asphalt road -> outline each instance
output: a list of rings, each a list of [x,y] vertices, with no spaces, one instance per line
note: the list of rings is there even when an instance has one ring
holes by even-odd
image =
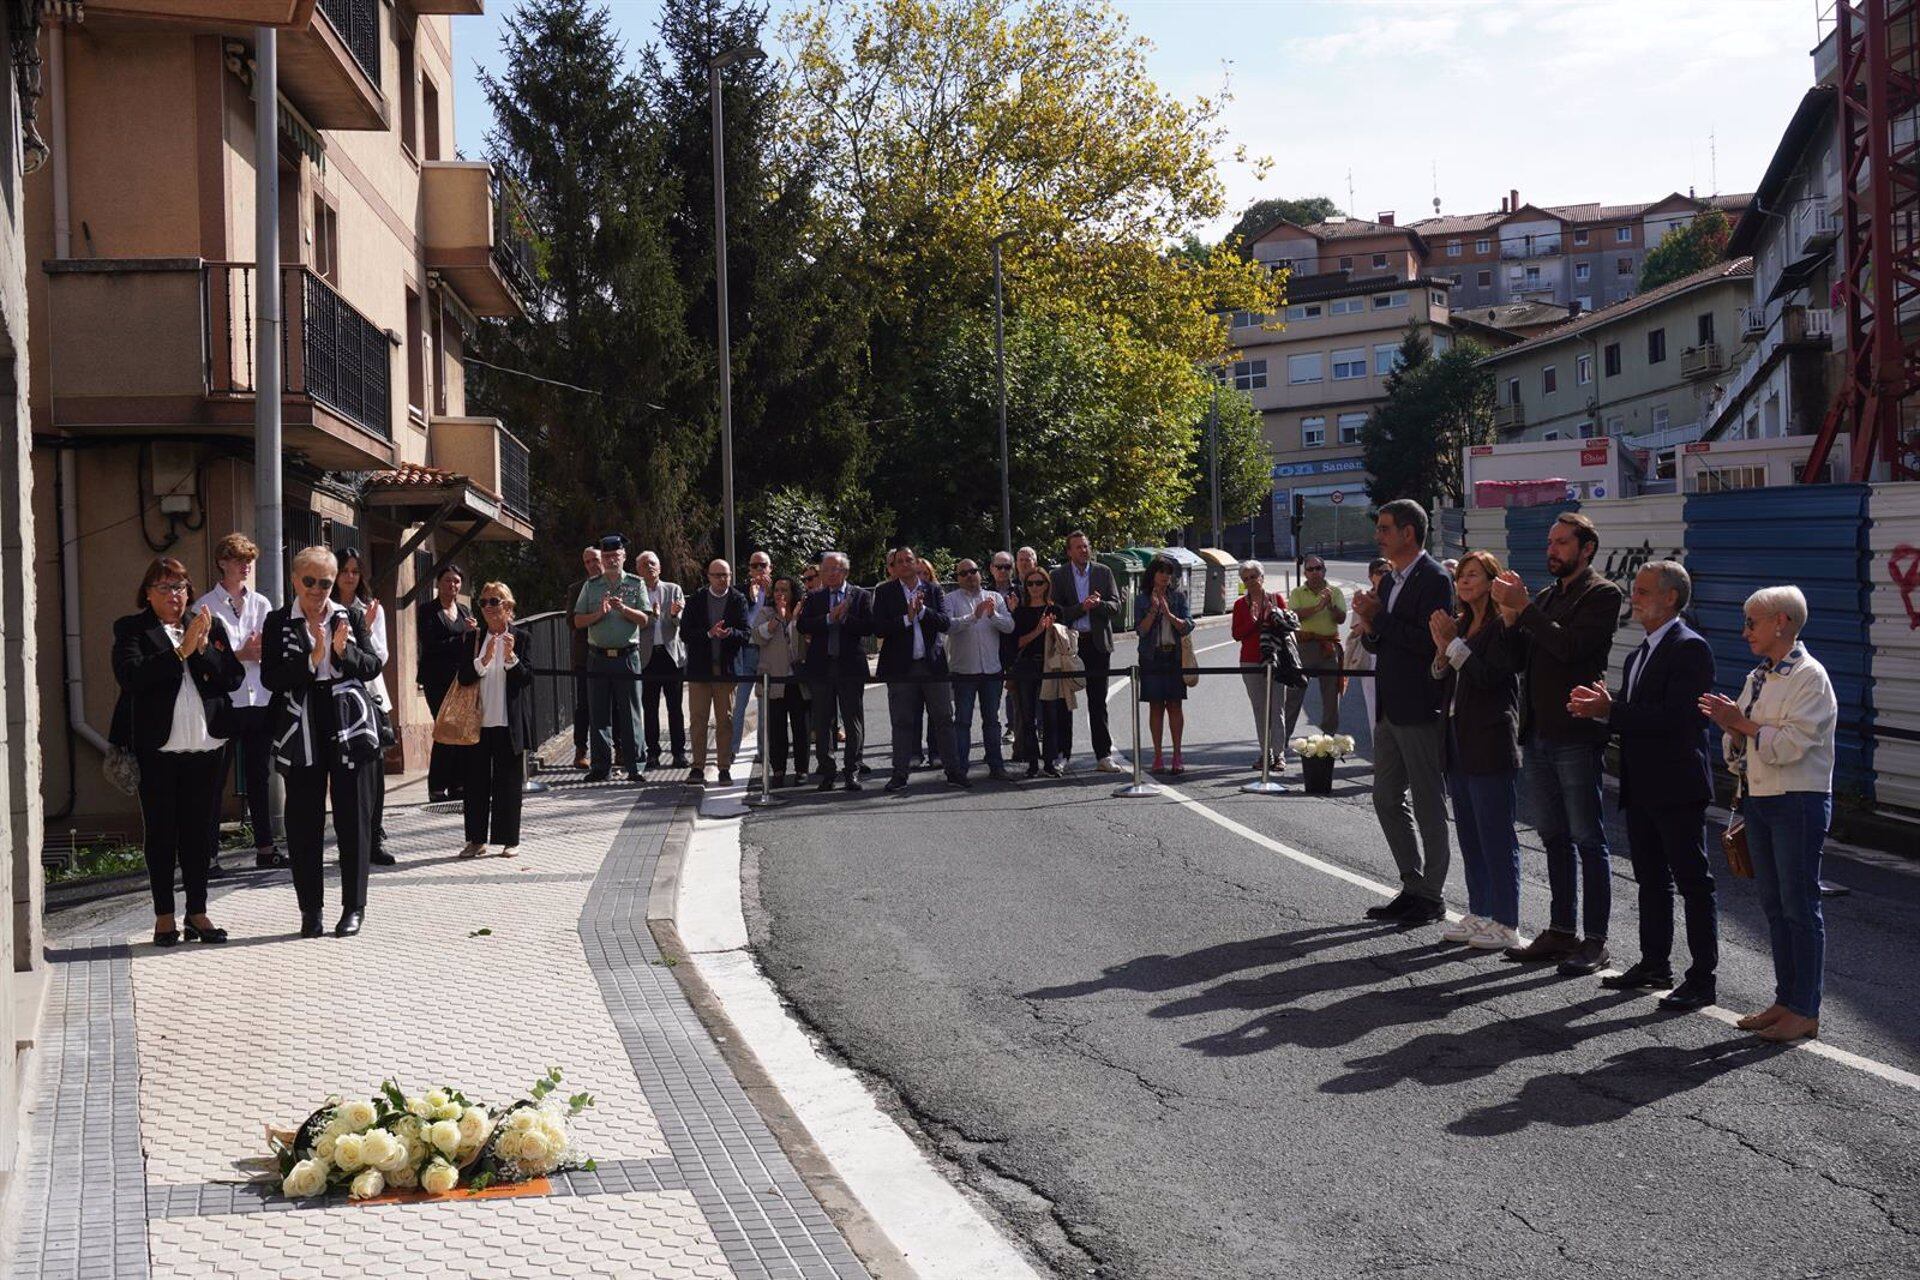
[[[1360,922],[1377,893],[1277,853],[1210,814],[1332,865],[1390,882],[1393,869],[1370,808],[1366,759],[1342,767],[1333,798],[1243,796],[1253,752],[1249,706],[1237,676],[1204,680],[1189,704],[1189,771],[1175,798],[1115,799],[1109,774],[952,793],[927,772],[903,796],[788,793],[791,803],[748,819],[750,916],[761,961],[803,1018],[880,1088],[1046,1266],[1068,1276],[1171,1277],[1914,1276],[1920,1260],[1920,1093],[1847,1063],[1765,1045],[1705,1015],[1660,1015],[1651,1001],[1441,944],[1434,928],[1405,932]],[[1909,1072],[1920,1070],[1912,994],[1920,930],[1920,878],[1899,863],[1830,860],[1828,876],[1855,891],[1830,903],[1825,1042]],[[1771,1002],[1765,926],[1750,885],[1722,877],[1722,1005],[1745,1011]],[[1634,959],[1634,889],[1623,857],[1616,865],[1615,948],[1619,964]],[[1543,859],[1527,831],[1522,915],[1530,931],[1546,918]],[[885,776],[885,692],[869,692],[870,760]],[[1356,689],[1343,710],[1350,726],[1365,718]],[[1224,627],[1208,627],[1200,647],[1225,641]],[[1125,743],[1124,695],[1112,703]]]

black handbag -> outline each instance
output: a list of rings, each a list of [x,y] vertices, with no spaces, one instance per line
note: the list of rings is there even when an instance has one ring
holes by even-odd
[[[1288,688],[1303,689],[1309,684],[1296,635],[1299,625],[1297,616],[1289,609],[1275,608],[1265,616],[1259,634],[1259,640],[1262,664],[1273,666],[1273,676],[1275,683]]]

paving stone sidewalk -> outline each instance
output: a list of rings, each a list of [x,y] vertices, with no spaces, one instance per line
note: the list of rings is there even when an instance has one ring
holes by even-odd
[[[251,876],[218,891],[209,913],[234,936],[226,946],[154,949],[144,904],[95,936],[53,944],[48,1011],[29,1088],[27,1154],[6,1226],[12,1274],[23,1277],[318,1277],[325,1275],[740,1277],[750,1280],[867,1275],[763,1123],[687,1002],[646,927],[647,892],[685,787],[659,782],[640,788],[562,783],[528,802],[520,857],[458,861],[462,825],[457,804],[389,809],[389,844],[401,863],[373,874],[365,930],[358,939],[299,940],[293,891],[286,873]],[[550,1196],[360,1206],[339,1200],[293,1204],[249,1181],[268,1123],[293,1124],[330,1093],[370,1093],[390,1073],[412,1088],[445,1082],[488,1100],[520,1096],[551,1063],[597,1099],[576,1130],[598,1170],[562,1176]],[[337,909],[337,880],[329,878],[329,924]]]

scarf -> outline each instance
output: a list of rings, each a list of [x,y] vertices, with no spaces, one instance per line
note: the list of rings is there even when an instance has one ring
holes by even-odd
[[[1785,657],[1776,662],[1765,657],[1750,673],[1740,700],[1742,715],[1750,718],[1769,676],[1787,677],[1807,657],[1804,647],[1797,641]],[[1738,735],[1729,749],[1729,769],[1738,778],[1741,794],[1745,792],[1749,739],[1744,735]]]

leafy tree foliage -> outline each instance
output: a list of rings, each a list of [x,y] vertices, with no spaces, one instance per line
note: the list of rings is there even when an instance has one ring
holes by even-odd
[[[1718,209],[1708,209],[1685,225],[1675,227],[1667,232],[1644,260],[1638,289],[1645,291],[1683,278],[1724,259],[1733,227],[1725,213]]]
[[[1272,450],[1266,439],[1263,418],[1247,393],[1221,387],[1218,391],[1217,457],[1220,475],[1222,525],[1232,525],[1255,515],[1272,489]],[[1211,493],[1209,427],[1215,405],[1210,392],[1189,467],[1198,479],[1184,511],[1185,522],[1211,535]]]
[[[1225,243],[1244,253],[1251,239],[1282,219],[1302,226],[1323,221],[1330,217],[1341,216],[1342,210],[1329,198],[1321,196],[1302,198],[1268,198],[1257,201],[1247,207],[1228,234]]]
[[[1386,382],[1387,397],[1360,430],[1366,469],[1373,475],[1368,494],[1375,505],[1405,496],[1427,504],[1436,496],[1456,505],[1462,501],[1462,460],[1469,445],[1493,442],[1494,383],[1491,374],[1477,365],[1489,352],[1473,342],[1456,342],[1437,356],[1418,327],[1410,325],[1398,352],[1399,366]]]

